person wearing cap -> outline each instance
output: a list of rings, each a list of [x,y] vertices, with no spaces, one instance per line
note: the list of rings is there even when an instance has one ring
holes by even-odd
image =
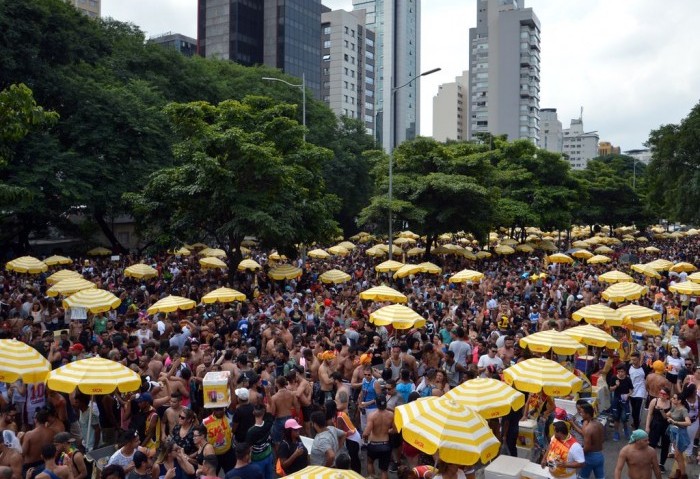
[[[622,479],[622,473],[625,466],[627,466],[627,472],[629,479],[651,479],[653,473],[656,479],[662,479],[662,472],[659,465],[655,451],[649,444],[649,436],[644,430],[638,429],[631,433],[629,443],[620,450],[614,473],[614,479]]]
[[[84,455],[74,444],[75,441],[69,432],[60,432],[54,436],[54,445],[56,446],[57,454],[56,464],[61,465],[70,465],[73,479],[83,479],[87,478],[87,468]]]
[[[277,460],[276,471],[279,476],[282,471],[284,476],[295,473],[308,466],[309,462],[308,453],[301,439],[301,434],[302,426],[294,419],[290,417],[284,424],[283,440],[279,443],[277,451]]]
[[[136,403],[140,413],[146,418],[145,423],[144,436],[141,445],[146,448],[152,451],[157,451],[161,442],[162,427],[160,418],[156,410],[153,406],[153,398],[151,394],[147,392],[143,392],[136,399]]]

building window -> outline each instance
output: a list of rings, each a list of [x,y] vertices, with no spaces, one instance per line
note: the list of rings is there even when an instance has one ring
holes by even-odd
[[[347,26],[344,27],[345,34],[348,34],[349,32],[349,27]]]
[[[374,45],[374,41],[371,39],[367,38],[366,41],[366,46],[371,47],[375,46]]]
[[[328,35],[329,34],[331,33],[331,28],[330,26],[326,26],[325,28],[324,26],[323,33]]]
[[[331,41],[329,40],[325,40],[323,44],[323,48],[331,48]]]
[[[330,61],[331,57],[331,55],[329,54],[324,54],[323,57],[323,61]]]

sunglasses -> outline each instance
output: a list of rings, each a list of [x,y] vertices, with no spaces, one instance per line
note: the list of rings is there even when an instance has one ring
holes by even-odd
[[[185,420],[188,418],[185,416],[181,415],[180,414],[179,419]]]

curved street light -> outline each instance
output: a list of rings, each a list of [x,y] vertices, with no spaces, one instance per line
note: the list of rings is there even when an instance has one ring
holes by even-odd
[[[302,93],[302,124],[304,128],[303,139],[305,143],[306,121],[306,90],[305,73],[302,73],[302,84],[294,84],[282,79],[274,77],[262,77],[262,80],[270,81],[274,81],[283,83],[291,87],[300,88]]]

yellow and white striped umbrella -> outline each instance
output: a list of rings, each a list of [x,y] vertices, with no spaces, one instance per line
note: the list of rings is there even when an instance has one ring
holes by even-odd
[[[533,358],[518,363],[504,370],[503,376],[505,382],[521,392],[537,393],[544,390],[545,394],[554,397],[563,397],[580,391],[582,387],[582,381],[570,371],[556,362],[542,358]]]
[[[426,320],[421,316],[410,308],[406,306],[398,304],[392,304],[381,308],[370,314],[370,322],[378,326],[385,326],[390,325],[396,329],[405,329],[420,328],[426,325]]]
[[[289,264],[283,264],[272,269],[268,272],[268,276],[274,280],[280,281],[287,279],[293,279],[299,277],[303,271],[301,269]]]
[[[652,278],[660,279],[661,277],[657,270],[647,264],[633,264],[631,267],[632,270],[636,272]]]
[[[531,253],[534,251],[534,247],[529,244],[525,243],[523,244],[519,244],[515,247],[516,251],[522,252],[525,253]]]
[[[609,257],[604,255],[599,254],[588,258],[587,263],[590,264],[601,264],[610,262],[613,260]]]
[[[431,262],[424,262],[417,265],[421,267],[421,273],[434,274],[439,274],[442,272],[442,268]]]
[[[515,253],[515,249],[509,246],[505,245],[500,245],[494,248],[494,252],[499,255],[510,255]]]
[[[400,278],[404,278],[408,276],[417,274],[422,272],[422,266],[415,264],[403,264],[393,275],[394,279]]]
[[[53,255],[43,260],[44,263],[50,266],[61,265],[71,264],[73,261],[71,258],[63,256],[57,255]]]
[[[120,392],[132,392],[138,390],[141,385],[141,377],[135,372],[120,363],[99,357],[94,357],[76,361],[58,368],[50,372],[46,380],[46,384],[49,389],[60,392],[70,394],[77,388],[86,395],[103,395],[113,393],[116,389]]]
[[[158,301],[148,308],[147,313],[151,315],[158,313],[167,313],[179,310],[188,310],[194,308],[196,305],[195,301],[181,296],[170,295]]]
[[[398,271],[403,265],[403,263],[390,259],[383,262],[376,266],[375,269],[378,272],[385,273],[383,272]]]
[[[490,258],[492,255],[490,252],[486,251],[477,251],[479,252],[475,253],[476,258],[481,260]]]
[[[406,255],[410,257],[412,256],[416,256],[421,255],[425,253],[425,248],[419,247],[415,247],[410,249],[406,252]]]
[[[191,251],[188,248],[182,247],[172,252],[175,255],[183,256],[187,256],[191,255]]]
[[[584,306],[572,314],[572,318],[576,321],[584,320],[589,324],[599,325],[606,324],[610,326],[621,326],[623,319],[618,310],[613,309],[603,304],[594,304],[592,305]]]
[[[686,262],[681,262],[674,264],[669,270],[669,271],[674,272],[692,272],[697,271],[698,268],[694,265],[690,263]]]
[[[661,330],[659,326],[653,322],[648,320],[635,322],[626,318],[623,322],[623,327],[631,330],[632,331],[639,332],[651,335],[661,335]]]
[[[237,301],[241,301],[242,302],[246,300],[246,296],[243,293],[231,288],[221,287],[210,292],[205,295],[201,298],[201,301],[206,304],[215,303],[225,303]]]
[[[239,264],[237,268],[240,271],[250,270],[253,271],[258,270],[262,268],[260,264],[255,261],[251,259],[243,259]]]
[[[292,473],[284,476],[285,479],[364,479],[363,476],[351,470],[347,470],[335,469],[322,466],[307,466],[307,467],[295,473]]]
[[[225,251],[223,249],[217,248],[205,248],[198,252],[198,255],[204,257],[213,257],[222,258],[227,256]]]
[[[621,282],[634,282],[634,278],[627,274],[623,272],[615,270],[611,270],[599,276],[598,279],[599,281],[607,283],[612,283],[610,284]]]
[[[216,257],[212,256],[210,257],[204,257],[199,260],[200,266],[204,269],[225,269],[229,266],[222,260]]]
[[[121,299],[106,290],[98,289],[86,289],[71,295],[63,300],[63,304],[64,308],[84,308],[93,313],[97,313],[109,311],[118,307],[121,303]]]
[[[567,264],[571,264],[575,261],[571,257],[565,254],[561,253],[557,253],[550,255],[546,258],[550,263]]]
[[[402,246],[412,244],[416,244],[416,240],[409,238],[400,237],[400,238],[395,239],[393,242],[394,245],[402,247]]]
[[[351,280],[351,276],[343,271],[336,269],[332,269],[327,271],[320,275],[319,279],[324,283],[329,284],[337,284],[344,283]]]
[[[333,255],[342,256],[347,256],[350,252],[349,250],[339,245],[335,245],[327,249],[327,252]]]
[[[382,245],[376,245],[367,249],[365,252],[368,256],[373,257],[382,257],[386,255],[387,253],[388,252],[383,249],[378,247]]]
[[[31,384],[44,382],[51,368],[51,364],[37,350],[22,342],[14,339],[0,339],[0,382],[12,383],[20,379],[25,383]]]
[[[658,271],[666,271],[675,265],[672,262],[664,259],[658,259],[647,263],[646,264],[646,265]]]
[[[660,313],[653,309],[634,304],[630,304],[617,309],[617,311],[623,320],[629,320],[634,322],[647,321],[657,321],[661,319],[661,313]]]
[[[620,343],[616,339],[604,331],[589,324],[566,329],[561,332],[586,345],[596,347],[602,347],[614,349],[619,349]]]
[[[191,245],[185,245],[185,247],[191,250],[194,249],[206,249],[210,247],[208,245],[201,242],[198,242]]]
[[[500,244],[510,246],[512,247],[518,244],[518,241],[512,238],[505,238],[500,241]]]
[[[659,248],[652,246],[651,246],[644,248],[644,251],[648,253],[657,254],[661,252]]]
[[[132,277],[138,279],[143,279],[154,278],[158,276],[158,271],[154,268],[148,265],[142,263],[138,263],[125,268],[124,275],[128,277]]]
[[[577,353],[585,354],[587,348],[570,337],[554,330],[546,330],[526,336],[520,339],[519,343],[522,348],[528,347],[532,352],[545,353],[553,350],[555,354],[571,355]]]
[[[96,284],[81,277],[77,277],[75,278],[69,278],[59,281],[47,290],[47,295],[52,297],[60,295],[68,295],[87,289],[93,289],[98,288]]]
[[[419,235],[409,230],[401,231],[398,235],[398,237],[406,238],[410,238],[416,240],[420,238]]]
[[[517,410],[524,406],[525,397],[521,392],[517,391],[510,386],[501,381],[489,378],[476,378],[462,383],[444,395],[445,398],[451,399],[460,404],[475,410],[487,420],[507,415],[513,410]]]
[[[581,240],[577,240],[572,243],[571,246],[575,248],[581,248],[586,249],[590,247],[590,245],[588,242]]]
[[[595,255],[586,249],[581,248],[572,252],[570,256],[581,259],[588,259],[593,257]]]
[[[383,302],[385,301],[397,303],[407,303],[407,297],[398,291],[397,291],[392,288],[384,286],[377,286],[364,291],[360,293],[360,299],[365,300]]]
[[[599,254],[606,255],[614,253],[613,249],[607,246],[599,246],[601,247],[597,247],[594,251],[594,253]]]
[[[625,282],[614,284],[603,291],[602,296],[605,300],[613,302],[621,302],[634,300],[638,299],[647,293],[648,289],[645,287],[634,283]]]
[[[326,259],[330,257],[331,256],[329,253],[322,249],[313,249],[307,253],[308,256],[314,259]]]
[[[352,242],[348,241],[343,241],[338,244],[338,245],[348,250],[348,251],[352,251],[356,246]]]
[[[112,251],[104,247],[95,247],[86,252],[88,256],[107,256],[112,254]]]
[[[700,285],[692,281],[684,281],[669,286],[669,291],[676,293],[687,295],[694,295],[692,296],[700,295]]]
[[[498,455],[501,445],[482,416],[477,412],[450,399],[439,397],[428,397],[396,407],[394,420],[396,427],[401,433],[405,441],[417,449],[428,454],[437,453],[444,462],[461,465],[472,465],[478,462],[488,463]]]
[[[700,283],[700,272],[696,272],[689,275],[687,279],[696,283]]]
[[[287,259],[288,258],[284,255],[280,255],[278,252],[274,251],[269,254],[268,259],[270,261],[286,261]]]
[[[34,257],[30,256],[24,256],[13,259],[6,264],[6,270],[22,273],[37,274],[48,270],[48,265]]]
[[[59,270],[54,273],[46,278],[46,282],[51,285],[59,282],[65,279],[76,278],[82,278],[82,275],[76,271],[72,270]]]
[[[449,278],[449,282],[452,283],[474,282],[478,282],[482,280],[484,276],[484,274],[480,272],[472,270],[466,269],[455,274]]]

